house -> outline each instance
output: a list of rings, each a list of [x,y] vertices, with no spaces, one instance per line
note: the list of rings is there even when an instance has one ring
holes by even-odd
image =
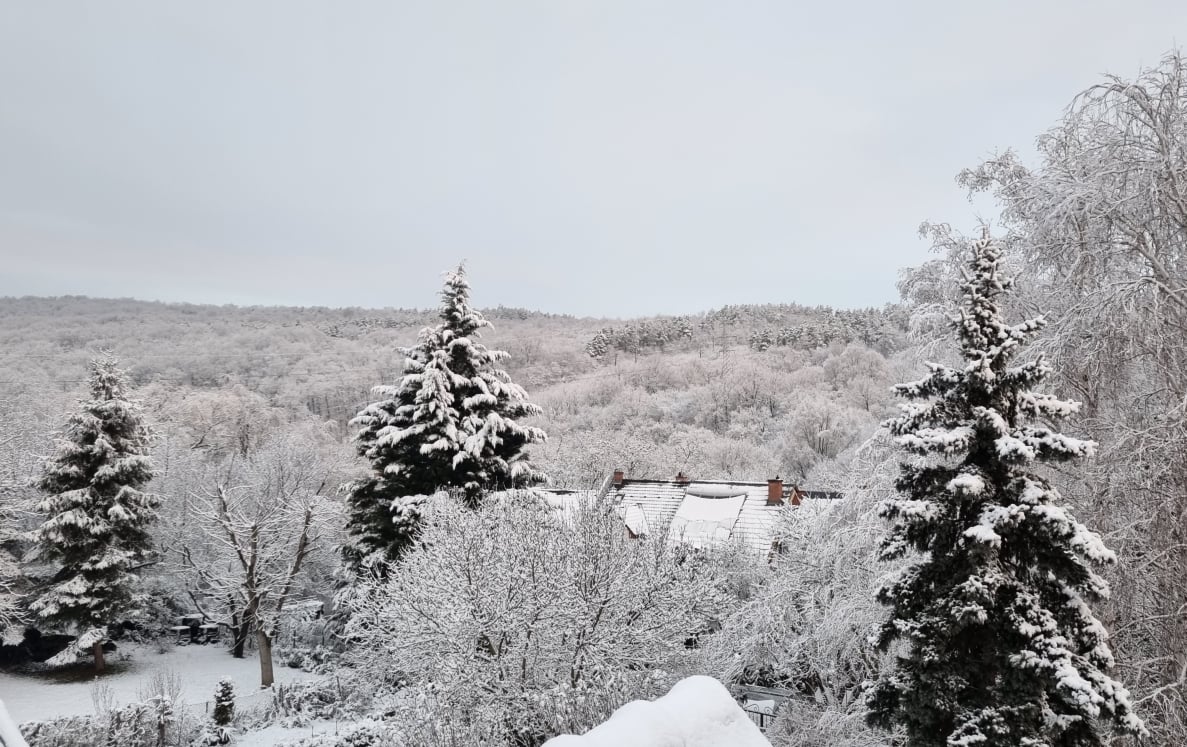
[[[766,558],[777,548],[779,520],[788,510],[813,509],[831,503],[842,496],[838,493],[802,490],[777,478],[759,482],[737,481],[693,480],[681,474],[670,480],[628,478],[619,469],[603,485],[602,494],[613,501],[631,538],[662,537],[666,543],[702,547],[737,542],[756,556]]]
[[[793,697],[793,691],[783,688],[770,688],[752,685],[733,685],[729,688],[742,709],[753,722],[764,732],[774,720],[776,713]]]

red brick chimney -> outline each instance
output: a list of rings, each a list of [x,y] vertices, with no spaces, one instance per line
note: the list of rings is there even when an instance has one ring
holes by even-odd
[[[768,484],[767,505],[781,505],[783,502],[783,481],[777,475],[776,478],[768,480]]]
[[[673,481],[678,485],[687,486],[692,480],[681,471],[677,473]]]
[[[620,469],[614,471],[612,480],[614,487],[622,487],[625,477],[624,471]]]

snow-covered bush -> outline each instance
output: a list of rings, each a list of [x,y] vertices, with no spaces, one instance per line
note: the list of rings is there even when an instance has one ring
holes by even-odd
[[[84,717],[70,717],[44,721],[27,722],[20,725],[20,730],[31,747],[91,747],[102,744],[105,737],[105,727],[93,717]]]
[[[219,747],[222,745],[230,744],[233,738],[231,730],[227,727],[212,724],[208,724],[203,727],[195,738],[191,741],[191,747]]]
[[[410,743],[402,740],[402,730],[391,724],[379,721],[370,720],[348,726],[333,735],[318,735],[284,743],[279,747],[409,747]]]
[[[369,700],[368,695],[360,688],[351,687],[349,683],[344,683],[340,677],[278,684],[274,689],[275,693],[271,708],[271,715],[285,725],[303,725],[314,719],[331,719],[357,715],[363,710]]]
[[[455,707],[442,703],[432,688],[413,685],[403,690],[381,709],[382,719],[368,719],[344,728],[336,735],[318,735],[288,743],[286,747],[504,747],[511,745],[539,745],[544,738],[527,734],[541,725],[525,711],[512,709],[510,713],[502,707]],[[595,706],[591,700],[591,716],[580,722],[582,731],[598,723],[626,699],[607,694]],[[554,733],[567,728],[569,721],[562,724]],[[517,735],[512,727],[519,727]]]
[[[339,658],[339,654],[320,645],[312,648],[280,646],[275,649],[275,656],[284,666],[295,669],[300,669],[305,672],[320,674],[332,671]]]
[[[20,729],[31,747],[183,747],[190,744],[199,733],[196,724],[189,716],[187,711],[166,695],[155,695],[144,700],[133,702],[121,707],[108,709],[96,716],[72,717],[21,724]]]
[[[306,600],[295,601],[286,607],[277,621],[278,634],[276,644],[277,651],[283,649],[311,651],[318,648],[326,649],[335,644],[333,617],[325,614],[325,603],[320,599],[315,598]]]
[[[576,503],[565,511],[552,508],[528,491],[494,497],[474,511],[444,497],[430,503],[422,542],[390,569],[387,579],[365,581],[346,632],[356,647],[351,657],[364,675],[376,683],[398,670],[414,683],[430,683],[442,713],[478,715],[506,725],[506,735],[531,745],[549,736],[557,702],[564,703],[570,690],[590,699],[610,690],[625,699],[648,695],[692,656],[685,643],[722,616],[727,602],[726,573],[714,556],[680,556],[666,550],[662,542],[629,540],[617,515],[602,503]],[[596,714],[595,724],[609,713]]]
[[[157,572],[142,577],[135,596],[135,608],[128,619],[127,633],[132,640],[167,639],[170,643],[177,637],[167,632],[170,627],[176,624],[176,617],[193,612],[193,603],[186,596],[182,587],[178,584],[175,574]]]
[[[889,736],[870,727],[865,722],[866,710],[862,699],[841,706],[837,704],[799,700],[790,701],[776,713],[774,720],[768,725],[765,735],[774,747],[888,747],[893,744]]]
[[[519,717],[513,718],[511,733],[516,738],[513,744],[534,744],[539,737],[567,733],[581,733],[599,724],[610,714],[633,698],[651,697],[660,694],[671,678],[666,672],[648,679],[628,673],[609,673],[602,681],[581,683],[577,688],[561,684],[542,691],[525,693],[519,703]]]

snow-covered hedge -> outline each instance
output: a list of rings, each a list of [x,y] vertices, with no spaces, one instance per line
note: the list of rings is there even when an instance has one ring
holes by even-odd
[[[289,668],[300,669],[305,672],[317,674],[325,674],[333,671],[339,658],[337,653],[321,645],[311,647],[298,647],[280,646],[274,649],[274,656],[276,661]]]
[[[188,745],[197,734],[197,724],[182,711],[176,708],[169,697],[161,695],[109,710],[98,716],[68,717],[48,721],[26,722],[20,728],[30,747],[94,747],[98,745],[118,745],[122,747],[160,747],[164,745]]]
[[[303,725],[314,719],[335,719],[356,715],[365,705],[365,696],[356,688],[345,685],[339,677],[321,680],[276,684],[272,707],[272,712],[283,725]]]

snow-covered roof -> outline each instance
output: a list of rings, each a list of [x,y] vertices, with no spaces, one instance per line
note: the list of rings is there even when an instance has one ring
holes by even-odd
[[[644,536],[650,533],[649,525],[647,521],[647,517],[641,506],[636,503],[627,502],[619,505],[619,513],[622,517],[625,525],[632,535],[637,537]]]
[[[670,544],[686,544],[696,547],[706,547],[726,542],[730,539],[746,500],[746,493],[731,496],[711,497],[702,497],[686,493],[670,524],[667,539]]]
[[[597,499],[598,493],[594,490],[575,490],[533,487],[528,490],[532,493],[541,497],[548,506],[556,512],[558,516],[567,521],[571,521],[575,511],[584,506],[588,506]]]
[[[768,504],[768,481],[693,481],[625,479],[619,485],[609,484],[608,493],[616,502],[625,524],[637,536],[664,536],[668,542],[682,542],[700,547],[732,540],[739,541],[758,557],[767,558],[775,538],[779,518],[786,510],[797,510],[812,503],[838,497],[831,493],[815,498],[812,491],[800,491],[799,496],[814,496],[801,499],[805,506],[791,506],[792,486],[784,487],[782,504]]]

